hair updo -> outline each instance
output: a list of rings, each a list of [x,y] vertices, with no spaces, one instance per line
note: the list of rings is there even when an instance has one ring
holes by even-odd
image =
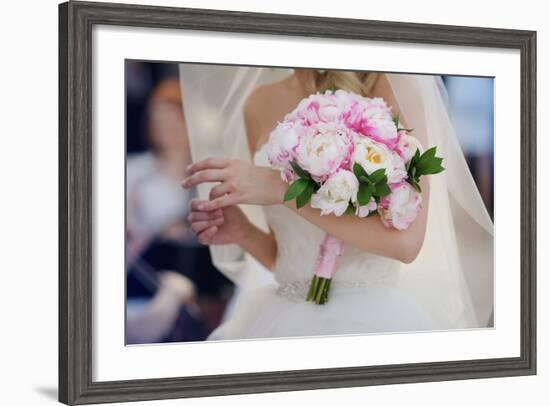
[[[344,90],[364,96],[371,96],[374,86],[379,76],[380,73],[359,71],[349,71],[327,70],[323,71],[315,70],[310,70],[310,77],[311,75],[310,86],[315,90],[312,92],[324,92],[325,90],[334,88]]]

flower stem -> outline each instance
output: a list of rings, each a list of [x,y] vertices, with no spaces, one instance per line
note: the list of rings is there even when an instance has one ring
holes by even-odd
[[[325,304],[328,300],[328,294],[331,282],[331,279],[320,277],[314,275],[311,282],[308,292],[306,296],[306,301],[312,301],[317,304]]]

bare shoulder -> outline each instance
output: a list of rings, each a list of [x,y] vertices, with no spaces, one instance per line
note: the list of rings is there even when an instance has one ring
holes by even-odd
[[[288,101],[292,99],[292,93],[286,78],[278,81],[258,86],[248,97],[244,106],[244,116],[248,139],[251,152],[254,152],[258,146],[265,142],[270,131],[274,128],[278,121],[282,120],[285,114],[289,112],[294,106]]]
[[[399,106],[397,102],[396,98],[393,92],[389,81],[386,74],[379,74],[372,91],[373,96],[382,98],[391,106],[394,113],[399,113]]]
[[[399,115],[400,120],[406,128],[409,124],[407,119],[401,111],[398,101],[393,91],[389,80],[386,74],[379,74],[373,89],[373,96],[383,98],[386,102],[391,108],[394,115]]]
[[[244,111],[245,115],[250,116],[261,114],[271,107],[276,106],[281,99],[281,96],[285,95],[285,89],[287,88],[286,79],[283,79],[276,82],[261,85],[254,89],[245,102]]]

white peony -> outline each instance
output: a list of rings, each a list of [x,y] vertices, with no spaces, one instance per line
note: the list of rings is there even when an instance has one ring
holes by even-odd
[[[406,230],[416,218],[420,210],[422,201],[421,195],[410,185],[404,181],[398,184],[391,185],[392,193],[389,195],[381,198],[378,211],[382,221],[387,227],[392,227],[399,230]]]
[[[327,180],[316,193],[314,193],[311,199],[311,207],[321,209],[321,215],[327,215],[332,213],[338,216],[342,216],[349,206],[350,201],[354,201],[358,192],[359,184],[358,180],[352,172],[341,169],[327,179]]]
[[[294,151],[298,165],[309,173],[314,177],[322,179],[336,172],[343,162],[349,162],[353,145],[349,131],[337,123],[318,123],[316,126],[310,127],[305,135],[301,137],[297,146]]]
[[[371,197],[371,198],[368,204],[361,206],[359,206],[357,202],[356,204],[356,208],[355,212],[356,216],[360,217],[361,218],[366,217],[372,212],[376,211],[377,209],[377,204],[374,198]]]
[[[360,136],[354,136],[355,148],[352,158],[352,162],[359,164],[369,175],[380,169],[384,169],[389,183],[395,183],[399,182],[405,178],[407,174],[404,164],[401,158],[390,150],[384,144],[374,141],[368,137]]]
[[[266,146],[266,150],[269,162],[275,168],[281,170],[285,169],[293,158],[292,155],[293,148],[298,144],[300,138],[307,130],[299,123],[288,123],[284,122],[278,124],[271,134],[268,142]]]
[[[397,146],[397,150],[403,159],[407,163],[411,160],[415,153],[417,149],[420,150],[421,155],[424,152],[419,140],[415,137],[403,131],[400,134],[400,138]]]

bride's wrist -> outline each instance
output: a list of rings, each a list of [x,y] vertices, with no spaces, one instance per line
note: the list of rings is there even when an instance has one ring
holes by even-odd
[[[272,205],[279,204],[283,203],[284,197],[286,190],[286,186],[285,182],[281,179],[280,174],[278,171],[270,169],[266,169],[265,180],[264,184],[266,193],[269,197],[268,198],[267,205]]]

